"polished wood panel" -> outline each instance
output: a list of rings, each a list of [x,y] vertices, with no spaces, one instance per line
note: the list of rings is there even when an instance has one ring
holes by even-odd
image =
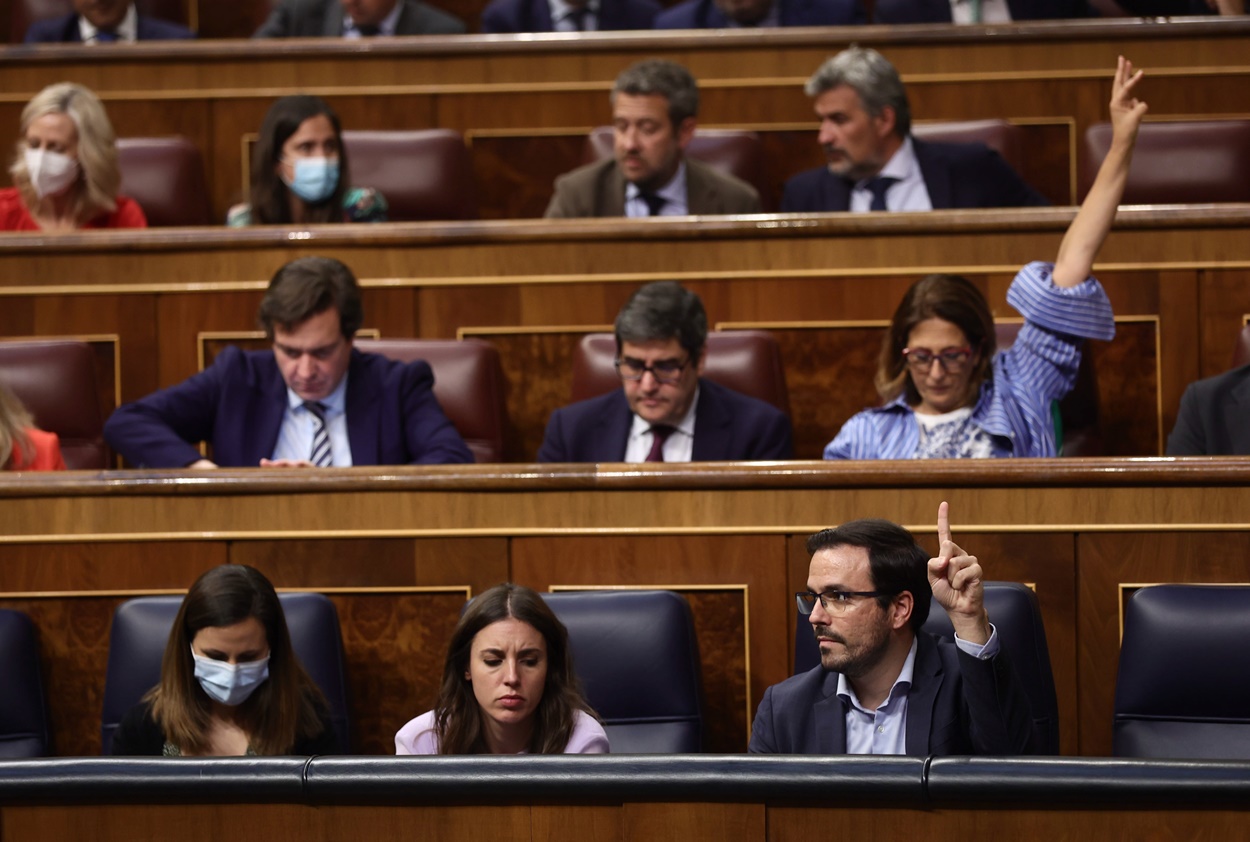
[[[985,564],[988,577],[1034,584],[1045,620],[1059,699],[1064,752],[1098,755],[1110,749],[1110,711],[1117,657],[1120,584],[1165,581],[1250,581],[1249,459],[1182,460],[1002,460],[984,465],[966,462],[739,465],[472,466],[301,471],[217,470],[212,476],[151,472],[0,477],[0,585],[33,601],[46,590],[182,588],[207,566],[230,559],[256,563],[283,586],[326,588],[424,585],[480,589],[507,578],[540,589],[556,586],[665,586],[686,594],[694,609],[709,694],[709,741],[741,749],[749,716],[765,688],[789,675],[795,621],[791,596],[806,580],[805,537],[826,526],[865,516],[885,516],[906,525],[932,553],[937,502],[949,500],[958,541]],[[399,611],[362,594],[360,606],[381,605],[352,621],[368,659],[396,667],[400,680],[418,682],[388,697],[372,738],[379,747],[396,718],[418,714],[428,702],[404,652],[416,643],[390,633]],[[101,616],[60,613],[46,635],[56,652],[74,652],[81,625],[104,628]],[[429,614],[425,646],[438,651],[441,625],[449,605]],[[385,669],[366,681],[394,680]],[[734,641],[747,634],[745,653]]]

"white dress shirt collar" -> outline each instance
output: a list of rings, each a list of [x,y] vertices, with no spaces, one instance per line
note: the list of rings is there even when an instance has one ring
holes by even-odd
[[[126,14],[115,30],[116,40],[122,42],[133,42],[137,40],[137,12],[133,2],[128,8]],[[88,21],[84,15],[78,16],[80,38],[84,44],[91,44],[102,43],[97,39],[98,29]]]
[[[877,175],[898,179],[886,190],[886,206],[888,211],[923,211],[932,210],[932,205],[915,152],[912,138],[908,136]],[[867,186],[868,178],[854,184],[851,194],[850,212],[868,212],[871,205],[872,195]]]
[[[683,216],[688,214],[687,170],[684,158],[679,162],[678,169],[670,181],[654,192],[667,201],[660,210],[659,216]],[[633,182],[626,182],[625,216],[632,218],[644,218],[650,215],[648,206],[642,198],[640,189]]]

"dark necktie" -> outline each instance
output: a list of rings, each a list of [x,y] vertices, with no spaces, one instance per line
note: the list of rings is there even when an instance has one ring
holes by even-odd
[[[648,208],[650,217],[660,215],[660,211],[667,203],[667,199],[657,194],[644,191],[640,191],[639,196],[646,204]]]
[[[872,195],[872,199],[869,210],[872,211],[884,211],[888,209],[885,200],[886,192],[890,186],[899,181],[899,179],[891,177],[879,176],[868,180],[865,185]]]
[[[376,25],[358,25],[355,27],[362,37],[373,37],[380,34],[380,27]]]
[[[95,41],[98,43],[113,43],[120,40],[118,35],[115,31],[100,29],[98,29],[95,36]]]
[[[674,432],[675,428],[667,425],[656,424],[652,426],[650,430],[653,438],[652,445],[650,450],[644,461],[649,462],[664,462],[663,451],[663,446],[668,437]]]
[[[565,19],[573,25],[574,31],[585,31],[586,25],[587,8],[583,8],[573,9],[567,14]]]
[[[315,418],[317,422],[313,437],[309,460],[315,467],[327,467],[332,466],[333,460],[330,441],[325,416],[326,407],[322,403],[311,401],[305,401],[304,406]]]

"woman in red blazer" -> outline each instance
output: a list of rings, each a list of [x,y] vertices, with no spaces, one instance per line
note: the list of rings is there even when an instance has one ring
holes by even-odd
[[[0,467],[6,470],[27,471],[65,470],[66,466],[59,447],[59,440],[56,434],[42,431],[33,426],[33,419],[17,397],[4,385],[0,383]]]

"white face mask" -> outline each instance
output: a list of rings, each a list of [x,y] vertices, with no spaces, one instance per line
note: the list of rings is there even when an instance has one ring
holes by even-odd
[[[46,149],[27,148],[24,153],[26,166],[32,186],[39,198],[60,193],[77,179],[79,174],[79,164],[77,159],[62,153]]]
[[[238,705],[247,700],[256,688],[268,678],[269,656],[257,661],[245,663],[233,664],[204,657],[197,654],[192,651],[195,664],[194,673],[205,693],[222,704],[233,706]]]

